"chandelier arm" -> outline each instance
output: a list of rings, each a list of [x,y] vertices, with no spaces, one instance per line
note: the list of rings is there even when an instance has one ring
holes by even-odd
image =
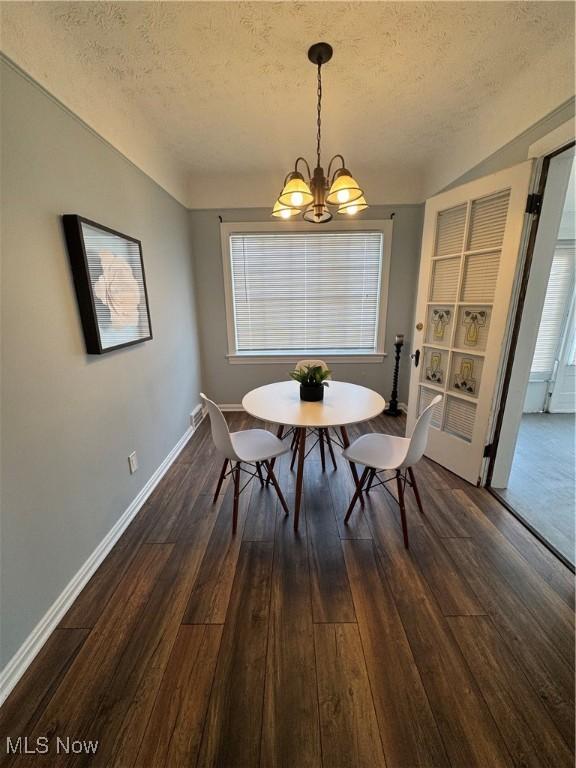
[[[331,171],[332,165],[335,160],[340,159],[340,160],[342,164],[341,168],[345,168],[345,161],[344,157],[340,154],[335,154],[331,159],[329,163],[328,168],[327,177],[330,182],[334,180],[331,179]]]
[[[300,156],[296,159],[295,164],[295,170],[297,171],[298,164],[301,160],[305,165],[307,170],[308,175],[308,179],[311,179],[312,177],[309,164],[305,158]]]

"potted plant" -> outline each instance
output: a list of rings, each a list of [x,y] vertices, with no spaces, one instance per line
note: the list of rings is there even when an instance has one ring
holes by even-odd
[[[291,378],[300,383],[300,398],[304,401],[315,402],[323,400],[324,391],[324,387],[330,386],[326,380],[331,374],[330,370],[321,366],[303,366],[305,367],[295,369],[289,373]]]

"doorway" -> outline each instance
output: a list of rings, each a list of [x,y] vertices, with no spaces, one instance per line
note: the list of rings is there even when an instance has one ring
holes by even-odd
[[[540,187],[541,212],[535,226],[532,252],[528,256],[523,285],[525,290],[516,324],[517,340],[513,360],[509,365],[508,393],[500,415],[501,425],[496,451],[492,458],[488,476],[490,489],[542,540],[565,562],[574,567],[575,517],[575,464],[576,358],[575,313],[576,289],[575,270],[576,248],[575,158],[573,145],[544,158]]]

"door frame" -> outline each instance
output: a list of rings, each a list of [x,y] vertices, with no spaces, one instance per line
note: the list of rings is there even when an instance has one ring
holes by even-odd
[[[502,378],[492,436],[489,446],[485,485],[486,489],[527,529],[572,572],[576,572],[573,564],[531,524],[499,494],[491,484],[501,435],[520,330],[540,217],[540,213],[551,161],[556,156],[576,146],[576,141],[572,139],[560,147],[540,158],[536,167],[536,176],[534,184],[535,193],[538,197],[534,198],[536,207],[530,227],[524,261],[518,280],[516,299],[507,348],[502,369]]]
[[[532,198],[534,207],[532,220],[529,230],[523,265],[520,270],[518,278],[517,291],[511,316],[513,320],[511,324],[509,337],[502,367],[501,385],[498,392],[496,416],[494,420],[492,435],[489,442],[488,457],[488,463],[485,475],[485,486],[491,490],[491,486],[497,454],[498,445],[500,440],[518,341],[531,269],[542,204],[549,170],[550,163],[554,157],[570,149],[576,145],[576,141],[573,140],[545,156],[539,163],[540,168],[536,167],[536,176],[534,186],[536,197]]]

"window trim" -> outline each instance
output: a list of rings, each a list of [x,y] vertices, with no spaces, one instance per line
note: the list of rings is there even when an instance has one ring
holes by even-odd
[[[227,360],[232,364],[276,364],[292,361],[296,362],[304,356],[319,355],[328,363],[346,363],[360,361],[364,363],[382,363],[387,354],[384,348],[389,287],[393,228],[393,219],[377,220],[360,219],[353,221],[333,222],[323,225],[312,224],[304,221],[285,223],[278,222],[228,222],[220,224],[220,231],[228,346]],[[331,353],[304,349],[301,353],[294,351],[285,354],[274,351],[257,353],[253,352],[238,352],[236,348],[236,337],[234,323],[232,276],[229,242],[232,234],[259,234],[263,232],[293,233],[302,232],[319,232],[319,226],[325,231],[330,231],[334,233],[354,231],[380,232],[383,236],[383,240],[376,350],[372,352],[355,353],[350,351],[339,353]]]

